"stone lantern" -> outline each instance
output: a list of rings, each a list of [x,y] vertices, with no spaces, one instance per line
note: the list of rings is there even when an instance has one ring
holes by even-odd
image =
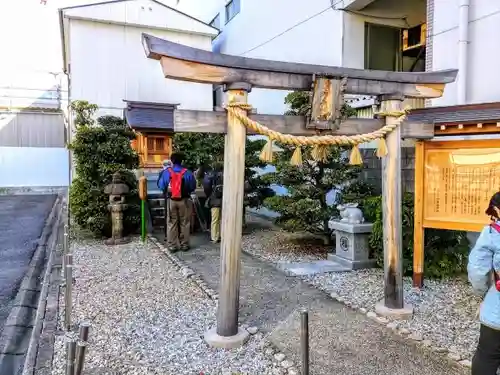
[[[125,196],[129,191],[129,187],[123,183],[119,172],[115,172],[112,177],[112,183],[107,185],[104,190],[105,194],[109,195],[109,203],[108,208],[111,213],[112,229],[112,237],[104,241],[108,245],[116,245],[130,242],[130,239],[123,236],[123,212],[127,209],[128,205],[125,202]]]
[[[358,203],[350,203],[337,206],[340,212],[341,220],[329,220],[329,228],[335,231],[336,243],[335,254],[329,254],[327,259],[338,263],[350,270],[354,270],[366,268],[373,268],[376,264],[376,260],[369,258],[369,237],[371,233],[373,225],[372,223],[366,223],[362,211],[357,207]]]

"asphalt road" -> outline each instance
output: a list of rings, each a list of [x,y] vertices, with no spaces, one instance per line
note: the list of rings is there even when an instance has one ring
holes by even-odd
[[[20,284],[26,272],[47,218],[56,199],[56,195],[8,195],[0,197],[0,333],[2,332],[4,323],[8,315]]]

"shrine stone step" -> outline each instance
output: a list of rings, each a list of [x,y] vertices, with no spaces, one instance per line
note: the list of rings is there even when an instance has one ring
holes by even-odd
[[[352,270],[341,263],[328,260],[316,260],[318,261],[302,262],[278,262],[277,267],[289,276],[310,276],[318,274],[334,272],[344,272]]]

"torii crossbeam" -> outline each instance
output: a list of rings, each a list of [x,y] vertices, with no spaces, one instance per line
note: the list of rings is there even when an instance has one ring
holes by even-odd
[[[380,314],[397,315],[412,314],[412,309],[404,305],[402,273],[401,182],[401,138],[403,134],[409,138],[432,138],[428,128],[412,132],[408,123],[399,126],[398,114],[402,111],[401,105],[403,98],[436,98],[442,96],[446,84],[454,81],[458,70],[416,73],[375,71],[255,59],[215,53],[178,44],[143,33],[143,45],[148,58],[159,60],[166,78],[224,86],[234,110],[228,111],[226,129],[220,123],[220,112],[204,113],[205,125],[196,123],[196,116],[193,116],[193,124],[183,126],[190,131],[209,132],[220,132],[226,130],[226,142],[224,160],[224,178],[221,257],[221,278],[218,309],[217,328],[207,333],[205,337],[209,344],[221,347],[232,347],[242,344],[246,338],[245,334],[238,326],[239,292],[244,166],[246,131],[241,119],[246,113],[247,94],[252,87],[283,90],[314,90],[318,87],[327,87],[327,93],[342,88],[341,93],[358,94],[380,96],[382,111],[386,113],[385,125],[398,125],[386,137],[388,154],[383,160],[382,169],[384,240],[385,298],[378,306]],[[283,116],[268,116],[275,120],[267,123],[269,128],[283,132],[306,135],[315,132],[305,127],[307,121],[301,120],[304,125],[300,130],[295,121]],[[364,128],[383,124],[383,120],[365,120],[349,119],[350,124],[363,123]],[[330,119],[338,102],[332,99],[337,96],[330,93],[328,104]],[[329,130],[335,135],[348,132],[345,121],[339,128]],[[217,131],[213,126],[218,115]]]

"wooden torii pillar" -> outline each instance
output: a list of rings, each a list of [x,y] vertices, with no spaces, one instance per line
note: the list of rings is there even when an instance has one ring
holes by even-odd
[[[383,112],[392,114],[385,117],[385,124],[397,121],[404,97],[423,98],[436,98],[442,96],[446,84],[455,81],[457,70],[420,73],[386,72],[273,61],[220,54],[189,47],[158,38],[147,34],[143,34],[143,44],[147,57],[160,62],[165,78],[223,86],[228,93],[230,102],[246,104],[248,92],[253,88],[260,88],[284,90],[311,90],[316,77],[325,77],[342,85],[344,93],[379,96]],[[238,325],[243,184],[246,129],[242,123],[229,112],[227,118],[220,112],[196,111],[177,111],[174,115],[174,131],[209,132],[226,133],[224,164],[224,178],[221,257],[221,278],[217,322],[217,328],[206,333],[205,338],[210,345],[229,348],[242,345],[248,336]],[[404,123],[386,137],[388,156],[384,158],[382,178],[383,194],[385,297],[377,307],[379,313],[387,315],[404,315],[413,313],[411,307],[405,306],[403,299],[401,206],[402,202],[401,185],[401,138],[428,139],[433,137],[434,124],[420,124]],[[363,120],[353,119],[341,122],[335,121],[336,126],[332,129],[331,122],[315,121],[313,125],[304,118],[291,116],[249,115],[252,119],[259,121],[274,130],[294,135],[312,135],[319,129],[330,129],[335,135],[349,135],[367,133],[384,126],[384,119]]]

